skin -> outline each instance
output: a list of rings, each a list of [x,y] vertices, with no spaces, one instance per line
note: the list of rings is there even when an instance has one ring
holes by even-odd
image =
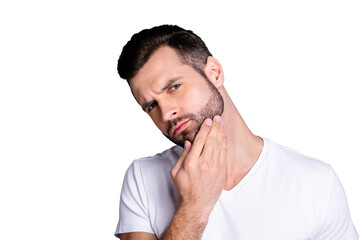
[[[262,139],[252,134],[246,125],[223,86],[224,80],[223,70],[219,62],[214,57],[209,57],[204,68],[205,75],[220,93],[224,101],[224,110],[222,116],[216,116],[212,119],[207,119],[202,123],[199,131],[196,136],[187,135],[182,139],[185,144],[184,151],[170,172],[179,198],[179,204],[168,229],[162,239],[181,240],[200,239],[205,228],[210,214],[223,189],[229,190],[236,186],[252,167],[260,155],[263,144]],[[207,104],[213,93],[202,76],[189,66],[181,63],[178,59],[175,51],[166,45],[156,50],[152,55],[149,60],[140,70],[130,82],[130,86],[134,96],[137,101],[149,115],[164,135],[171,138],[168,133],[169,123],[189,113],[198,113]],[[118,236],[124,240],[150,240],[157,239],[155,235],[143,232],[122,234]],[[196,127],[195,121],[189,121],[184,129],[193,132]],[[177,79],[168,86],[170,79]],[[149,112],[149,102],[151,107]]]
[[[160,130],[165,135],[169,138],[177,138],[169,132],[169,125],[173,125],[172,122],[176,123],[178,119],[190,113],[196,113],[202,110],[209,100],[211,95],[211,91],[206,82],[200,74],[192,69],[192,67],[180,63],[174,50],[168,47],[162,47],[156,51],[130,82],[131,89],[135,98],[145,112],[147,112],[155,124]],[[187,130],[199,128],[194,121],[187,126]],[[193,140],[195,136],[190,134],[187,138]],[[173,79],[178,79],[174,82],[170,81]]]

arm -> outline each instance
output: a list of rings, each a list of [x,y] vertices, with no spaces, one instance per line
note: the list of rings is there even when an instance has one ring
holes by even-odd
[[[179,199],[179,203],[178,208],[167,230],[161,239],[166,240],[170,239],[175,240],[179,240],[184,239],[188,240],[195,239],[200,239],[205,228],[210,214],[223,189],[225,176],[224,163],[226,155],[226,140],[223,136],[223,130],[219,118],[218,121],[210,121],[210,126],[204,122],[192,145],[187,141],[183,152],[179,159],[172,169],[171,174]],[[133,221],[140,221],[147,216],[143,204],[147,202],[146,198],[146,194],[142,194],[141,183],[137,183],[135,176],[137,169],[135,164],[127,173],[128,183],[123,186],[122,195],[131,195],[138,194],[131,201],[127,201],[123,206],[132,205],[129,209],[125,208],[122,212],[126,210],[133,211],[136,209],[140,217]],[[143,232],[134,232],[136,231],[122,234],[116,234],[116,236],[123,240],[153,240],[157,239],[155,234]],[[134,188],[141,190],[138,192],[127,192]],[[146,222],[142,222],[147,230],[151,231]],[[130,187],[129,183],[135,185]]]
[[[224,137],[221,119],[218,115],[212,122],[208,118],[203,124],[192,145],[186,140],[184,150],[180,158],[171,171],[171,175],[175,185],[179,199],[179,205],[177,210],[168,229],[164,235],[163,240],[180,240],[184,239],[189,240],[196,239],[200,239],[206,226],[209,216],[223,189],[225,180],[225,169],[224,164],[226,156],[226,138]]]
[[[157,240],[157,239],[156,235],[150,233],[140,232],[133,232],[129,233],[119,234],[114,235],[122,240]]]

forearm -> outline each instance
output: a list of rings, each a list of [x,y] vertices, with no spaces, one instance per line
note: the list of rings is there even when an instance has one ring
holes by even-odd
[[[200,240],[207,223],[209,214],[205,214],[199,211],[189,208],[183,206],[179,207],[174,216],[168,229],[164,235],[161,239],[164,240]]]

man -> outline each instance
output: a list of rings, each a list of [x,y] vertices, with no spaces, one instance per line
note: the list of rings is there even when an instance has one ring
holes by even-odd
[[[204,42],[194,33],[175,26],[164,25],[141,31],[134,35],[124,48],[118,62],[118,69],[120,76],[128,81],[131,90],[136,100],[165,136],[178,145],[152,157],[135,160],[128,170],[124,179],[120,203],[120,216],[115,235],[123,240],[182,239],[278,239],[359,239],[351,219],[346,198],[339,180],[330,166],[317,160],[307,157],[264,138],[257,137],[249,130],[224,87],[224,74],[220,63],[211,55]]]

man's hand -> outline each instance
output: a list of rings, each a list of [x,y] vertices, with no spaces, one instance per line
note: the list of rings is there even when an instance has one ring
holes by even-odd
[[[171,170],[171,174],[179,199],[179,204],[178,209],[174,216],[170,226],[163,239],[200,239],[205,228],[210,214],[222,191],[225,181],[225,169],[224,162],[226,158],[226,140],[222,122],[220,116],[215,116],[213,121],[206,119],[202,125],[192,145],[189,141],[185,142],[184,150],[178,161]]]

